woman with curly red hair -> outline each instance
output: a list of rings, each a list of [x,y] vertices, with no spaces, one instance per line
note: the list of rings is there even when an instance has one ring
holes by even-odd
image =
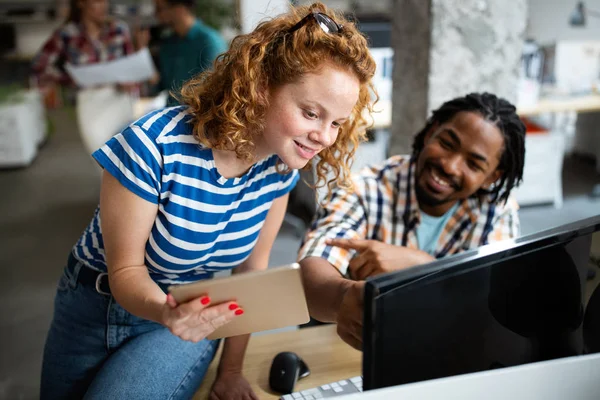
[[[199,386],[219,344],[206,338],[213,330],[243,314],[245,305],[234,302],[213,305],[207,295],[179,305],[166,290],[168,286],[212,278],[215,272],[229,270],[239,273],[267,268],[270,251],[284,216],[289,192],[298,180],[298,169],[307,168],[314,157],[319,184],[344,185],[355,148],[363,138],[366,124],[362,113],[371,107],[375,64],[368,51],[367,42],[354,25],[318,2],[309,7],[297,7],[288,13],[260,24],[252,33],[235,37],[229,50],[219,57],[212,68],[186,83],[178,95],[183,105],[153,112],[137,120],[92,155],[104,169],[99,207],[92,221],[74,247],[58,285],[53,321],[46,342],[42,375],[41,398],[190,398]],[[226,338],[212,394],[215,399],[257,398],[240,372],[249,335]]]

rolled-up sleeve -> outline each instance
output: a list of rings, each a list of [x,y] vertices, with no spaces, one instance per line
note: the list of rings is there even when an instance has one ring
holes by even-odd
[[[331,198],[319,207],[316,218],[304,239],[298,255],[298,261],[311,257],[320,257],[326,260],[339,270],[343,276],[346,272],[349,262],[354,255],[354,251],[350,251],[336,247],[326,245],[326,240],[332,238],[365,238],[367,229],[366,214],[364,206],[359,195],[353,190],[336,189],[333,193]]]

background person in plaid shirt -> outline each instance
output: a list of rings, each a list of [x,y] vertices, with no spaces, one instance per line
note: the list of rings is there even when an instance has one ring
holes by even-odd
[[[46,92],[58,86],[74,87],[74,83],[64,68],[65,63],[76,65],[83,65],[109,61],[134,53],[134,46],[127,25],[122,22],[110,19],[108,15],[109,0],[71,0],[69,15],[66,22],[53,33],[43,46],[33,61],[32,70],[37,85]],[[120,85],[123,89],[134,90],[138,85],[133,84]]]
[[[298,256],[302,267],[308,304],[312,317],[320,321],[337,323],[340,337],[358,350],[362,348],[362,291],[367,277],[417,265],[493,242],[519,236],[518,205],[509,193],[522,179],[525,152],[524,143],[526,129],[512,104],[489,93],[475,93],[444,103],[432,116],[414,140],[412,156],[392,156],[381,165],[368,168],[353,178],[353,188],[338,188],[321,207],[311,230],[307,234]]]

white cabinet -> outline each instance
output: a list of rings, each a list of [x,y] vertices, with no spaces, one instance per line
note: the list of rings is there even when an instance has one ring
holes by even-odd
[[[37,154],[38,145],[42,142],[46,135],[46,121],[45,114],[40,93],[36,91],[27,91],[14,95],[14,99],[0,104],[0,167],[21,167],[29,165],[34,159]]]
[[[521,205],[525,205],[547,203],[553,203],[556,208],[562,207],[562,169],[565,141],[564,136],[558,132],[550,132],[542,134],[528,134],[526,138],[526,151],[524,171],[522,184],[517,188],[515,193],[517,201]]]

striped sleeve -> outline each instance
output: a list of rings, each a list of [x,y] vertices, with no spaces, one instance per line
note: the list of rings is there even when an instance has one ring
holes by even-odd
[[[277,198],[281,197],[289,193],[296,185],[299,179],[299,174],[298,170],[293,170],[291,173],[284,175],[280,182],[279,188],[276,193]]]
[[[486,244],[496,242],[507,239],[512,239],[517,238],[520,234],[520,223],[518,213],[519,207],[515,199],[511,196],[503,207],[501,211],[494,216],[493,225],[491,230],[487,237]]]
[[[348,191],[338,188],[333,193],[331,198],[319,207],[317,216],[311,228],[306,235],[298,255],[298,261],[310,257],[319,257],[326,260],[341,272],[342,276],[346,274],[348,264],[356,252],[326,245],[326,239],[331,238],[365,239],[367,226],[364,206],[356,192]]]
[[[116,135],[103,146],[92,154],[95,160],[124,186],[131,191],[144,199],[153,203],[158,204],[160,198],[161,180],[163,165],[163,157],[154,137],[150,136],[148,132],[138,125],[130,125],[121,133]]]

